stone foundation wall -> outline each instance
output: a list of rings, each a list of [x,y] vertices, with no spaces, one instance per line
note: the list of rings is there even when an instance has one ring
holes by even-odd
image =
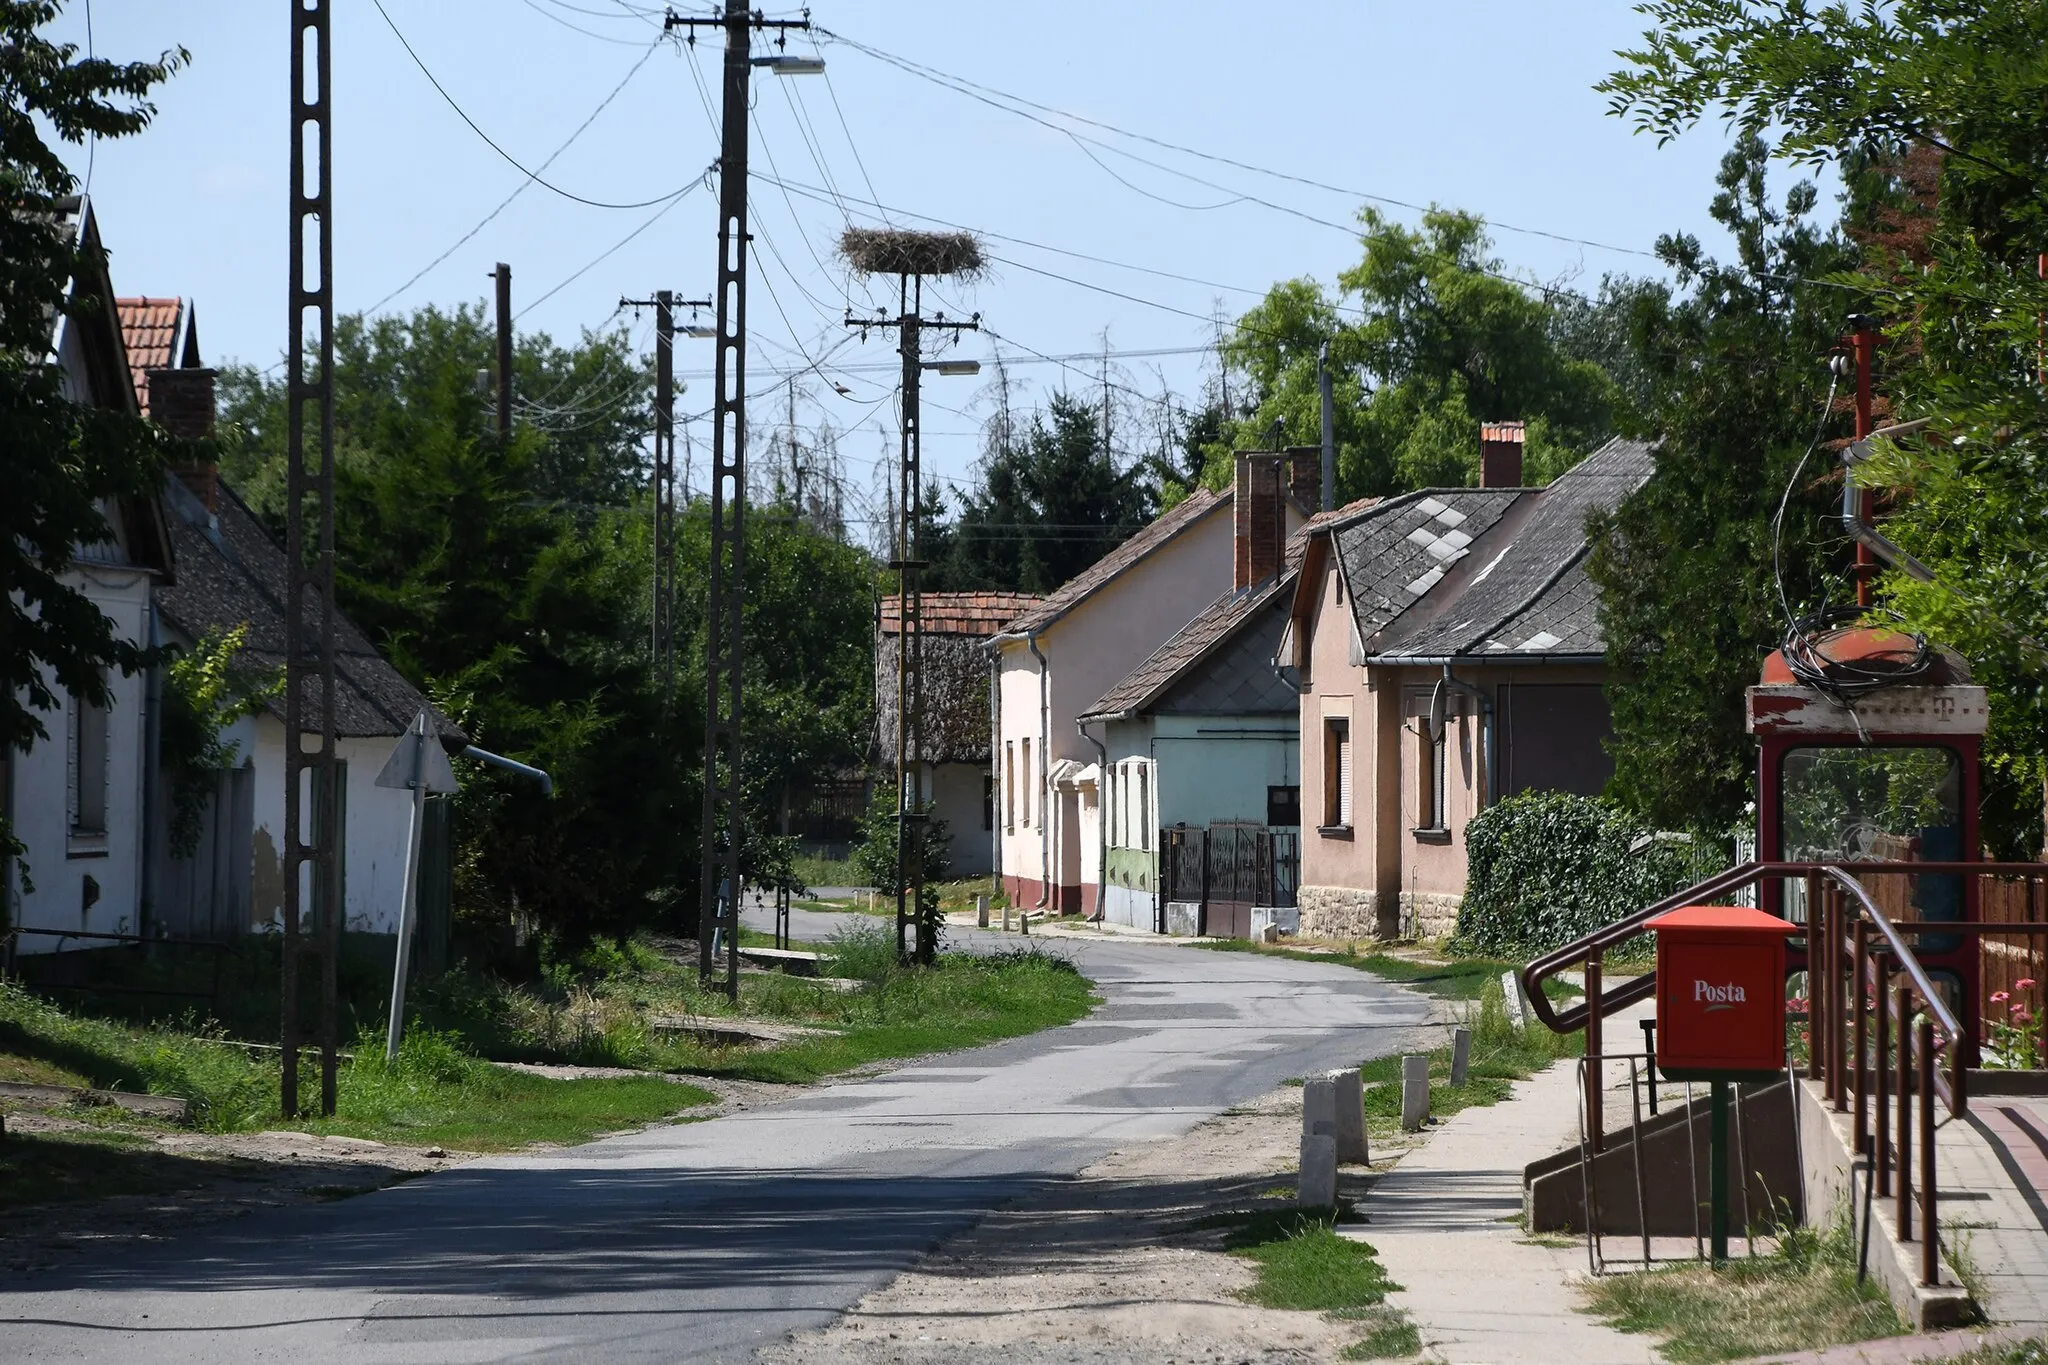
[[[1344,887],[1305,886],[1298,887],[1297,902],[1300,913],[1300,935],[1312,939],[1373,939],[1385,937],[1387,927],[1381,924],[1380,897],[1376,891]]]
[[[1404,892],[1400,896],[1401,937],[1411,939],[1441,939],[1450,937],[1455,931],[1457,916],[1462,897],[1457,894]]]

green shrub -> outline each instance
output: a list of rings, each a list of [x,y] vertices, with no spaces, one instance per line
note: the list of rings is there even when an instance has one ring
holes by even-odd
[[[1654,832],[1610,800],[1559,793],[1527,793],[1505,799],[1477,815],[1467,827],[1467,886],[1459,911],[1454,944],[1463,951],[1504,956],[1528,956],[1552,950],[1715,873],[1729,865],[1717,842],[1685,836],[1657,838],[1632,852],[1632,847]]]

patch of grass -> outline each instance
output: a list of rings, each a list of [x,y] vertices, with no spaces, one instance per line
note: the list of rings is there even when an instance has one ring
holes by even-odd
[[[1926,1361],[1924,1365],[2048,1365],[2048,1338],[2037,1337],[2026,1341],[2000,1345],[1987,1345],[1964,1353]]]
[[[1358,953],[1355,944],[1327,952],[1232,939],[1191,945],[1213,951],[1255,953],[1350,967],[1445,998],[1476,999],[1489,981],[1497,987],[1501,973],[1520,970],[1520,963],[1490,958],[1455,958],[1440,962],[1384,952]],[[1579,991],[1564,982],[1547,982],[1547,993],[1556,999],[1579,995]]]
[[[1585,1289],[1590,1310],[1621,1331],[1656,1335],[1667,1358],[1682,1365],[1743,1359],[1771,1353],[1808,1350],[1899,1335],[1907,1329],[1875,1281],[1856,1285],[1853,1252],[1845,1222],[1824,1233],[1802,1228],[1787,1229],[1776,1253],[1729,1261],[1719,1269],[1692,1264],[1594,1280]]]
[[[865,879],[850,858],[834,859],[816,855],[799,854],[792,861],[793,871],[806,887],[835,886],[857,886],[865,884]]]
[[[1465,1108],[1491,1105],[1509,1097],[1513,1081],[1525,1079],[1562,1058],[1579,1055],[1583,1050],[1583,1034],[1557,1035],[1535,1023],[1519,1029],[1509,1020],[1498,979],[1485,981],[1472,1007],[1466,1010],[1464,1021],[1472,1034],[1466,1086],[1453,1088],[1449,1083],[1453,1049],[1446,1045],[1428,1053],[1431,1096],[1430,1111],[1433,1118],[1447,1117]],[[1389,1124],[1398,1125],[1401,1109],[1401,1056],[1378,1057],[1360,1066],[1366,1115],[1376,1131],[1386,1131]]]
[[[1413,1356],[1420,1351],[1420,1336],[1405,1314],[1385,1304],[1386,1295],[1401,1288],[1389,1279],[1370,1245],[1335,1233],[1336,1210],[1296,1208],[1224,1215],[1205,1224],[1226,1227],[1225,1249],[1254,1262],[1258,1269],[1256,1282],[1238,1295],[1246,1301],[1267,1308],[1317,1312],[1361,1326],[1361,1334],[1345,1350],[1344,1359],[1365,1360]]]
[[[657,1078],[560,1081],[508,1071],[478,1058],[455,1038],[424,1026],[409,1030],[396,1065],[385,1067],[382,1033],[364,1033],[339,1075],[336,1117],[287,1123],[277,1116],[280,1062],[277,1054],[241,1049],[214,1035],[162,1026],[138,1027],[69,1013],[0,981],[0,1053],[57,1065],[91,1085],[134,1092],[177,1095],[192,1100],[195,1124],[216,1132],[280,1126],[420,1145],[435,1144],[475,1150],[501,1150],[537,1141],[572,1142],[661,1119],[713,1099],[709,1092]],[[317,1096],[317,1070],[302,1069],[302,1091]]]

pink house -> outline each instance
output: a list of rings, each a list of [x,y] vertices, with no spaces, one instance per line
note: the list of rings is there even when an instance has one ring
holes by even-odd
[[[1100,727],[1091,735],[1078,721],[1095,703],[1248,572],[1273,576],[1287,536],[1305,522],[1316,493],[1316,455],[1312,450],[1298,455],[1269,452],[1239,453],[1235,486],[1222,492],[1200,489],[1004,628],[987,645],[993,657],[996,873],[1013,905],[1095,915],[1104,836],[1101,793],[1104,752]],[[1155,783],[1137,822],[1158,824]]]
[[[1611,775],[1605,658],[1594,587],[1585,572],[1587,515],[1620,502],[1650,475],[1651,451],[1643,442],[1613,440],[1544,489],[1521,487],[1521,423],[1485,425],[1481,487],[1418,491],[1312,524],[1277,662],[1299,670],[1303,827],[1299,896],[1301,934],[1329,938],[1442,937],[1452,932],[1465,884],[1464,828],[1476,813],[1499,797],[1537,788],[1597,795]]]

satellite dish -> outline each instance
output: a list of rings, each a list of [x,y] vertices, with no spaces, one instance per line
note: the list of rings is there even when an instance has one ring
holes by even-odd
[[[1447,708],[1446,683],[1439,679],[1432,693],[1428,717],[1428,734],[1432,744],[1441,743],[1446,723]]]

